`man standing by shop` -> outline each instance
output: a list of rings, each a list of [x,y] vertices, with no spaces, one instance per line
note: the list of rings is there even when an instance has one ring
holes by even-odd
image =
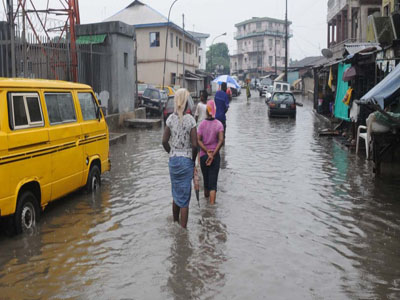
[[[216,93],[214,99],[216,107],[216,113],[215,118],[220,121],[223,125],[224,129],[224,137],[225,139],[226,131],[226,112],[228,111],[229,107],[229,98],[226,92],[227,90],[227,85],[224,81],[221,85],[221,89]]]

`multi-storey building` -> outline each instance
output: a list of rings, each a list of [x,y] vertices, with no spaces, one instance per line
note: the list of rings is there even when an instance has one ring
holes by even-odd
[[[137,0],[136,0],[124,9],[105,21],[120,21],[130,25],[134,25],[137,42],[137,66],[138,80],[143,82],[157,85],[161,85],[163,81],[163,76],[165,49],[167,45],[167,50],[165,80],[165,85],[183,85],[185,71],[189,71],[193,73],[199,68],[199,55],[200,41],[177,25],[168,21],[166,17],[147,5]],[[166,40],[167,26],[169,26],[168,31],[168,41]]]
[[[342,50],[345,43],[365,42],[367,36],[368,16],[372,15],[377,12],[380,13],[382,4],[382,0],[328,0],[328,11],[327,18],[328,26],[327,30],[328,46],[334,53]]]
[[[264,73],[275,73],[275,68],[279,69],[283,68],[285,64],[285,20],[276,19],[265,17],[261,18],[253,17],[253,18],[234,25],[237,29],[234,37],[237,42],[237,51],[231,57],[231,73],[236,74],[255,73],[259,74]],[[289,38],[291,37],[290,28],[291,22],[288,22],[288,32]]]
[[[208,34],[190,31],[187,32],[192,35],[195,38],[200,41],[200,47],[198,48],[199,54],[198,52],[199,62],[199,69],[202,70],[206,70],[206,53],[207,45],[206,40],[211,36]]]

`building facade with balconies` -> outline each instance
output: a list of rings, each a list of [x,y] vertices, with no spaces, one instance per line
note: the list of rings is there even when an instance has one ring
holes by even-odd
[[[334,53],[342,50],[345,43],[353,43],[366,42],[367,36],[368,16],[373,15],[375,13],[380,13],[382,5],[382,0],[329,0],[328,5],[327,24],[328,22],[327,35],[328,40],[327,42],[328,46]]]
[[[244,21],[235,25],[237,31],[234,36],[237,43],[237,51],[230,57],[231,67],[231,73],[235,75],[248,74],[248,73],[259,74],[275,73],[275,68],[282,69],[285,64],[285,20],[274,19],[266,17],[262,18],[255,18]],[[292,37],[290,29],[291,22],[288,22],[288,32],[289,38]],[[288,39],[288,49],[290,44]]]

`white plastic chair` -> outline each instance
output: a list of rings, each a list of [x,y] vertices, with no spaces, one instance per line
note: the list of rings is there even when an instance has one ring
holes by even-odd
[[[362,138],[365,140],[366,156],[367,159],[369,159],[369,137],[366,126],[360,125],[357,130],[357,134],[356,149],[356,154],[358,154],[359,146],[359,139]],[[366,132],[361,132],[362,130]]]

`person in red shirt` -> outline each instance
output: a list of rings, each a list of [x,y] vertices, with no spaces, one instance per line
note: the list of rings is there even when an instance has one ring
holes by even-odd
[[[229,98],[229,101],[233,100],[232,99],[232,92],[230,88],[228,87],[226,91],[227,94]]]

